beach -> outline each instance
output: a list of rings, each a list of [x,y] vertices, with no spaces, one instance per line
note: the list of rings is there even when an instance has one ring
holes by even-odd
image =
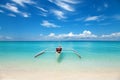
[[[96,41],[97,42],[90,41],[92,42],[84,41],[78,41],[74,42],[72,41],[67,42],[67,41],[59,43],[60,42],[54,41],[43,41],[37,42],[33,41],[35,42],[0,42],[0,80],[120,80],[120,62],[119,64],[120,58],[120,42],[116,42]],[[60,44],[61,44],[63,48],[63,51],[59,60],[56,58],[55,49]],[[81,56],[81,58],[80,58],[71,51],[64,51],[65,48],[76,49],[74,50],[78,51]],[[36,58],[33,57],[42,50],[43,50],[49,47],[49,48],[51,48],[42,55]]]
[[[120,0],[63,0],[0,0],[0,80],[120,80]]]

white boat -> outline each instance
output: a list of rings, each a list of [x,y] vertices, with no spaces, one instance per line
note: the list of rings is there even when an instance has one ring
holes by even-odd
[[[56,48],[56,55],[57,59],[59,59],[61,54],[62,54],[62,48],[61,46],[60,46]],[[73,49],[65,49],[67,50],[64,49],[63,51],[73,51],[74,55],[75,54],[80,58],[81,58],[80,54],[78,54],[80,53]],[[40,52],[34,56],[35,58],[43,54],[43,52],[44,54],[47,49],[44,50]]]

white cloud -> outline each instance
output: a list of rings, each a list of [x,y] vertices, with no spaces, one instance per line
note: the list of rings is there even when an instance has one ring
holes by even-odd
[[[47,36],[50,38],[61,39],[71,38],[75,36],[71,31],[70,33],[66,34],[60,34],[56,35],[55,33],[51,33]]]
[[[58,19],[63,19],[67,17],[65,17],[63,12],[58,10],[52,10],[52,12],[53,12],[55,16],[57,16]]]
[[[48,12],[48,10],[44,9],[45,8],[39,7],[37,6],[36,8],[44,12]]]
[[[72,0],[48,0],[51,2],[55,4],[65,10],[70,11],[75,11],[74,8],[69,4],[75,4],[76,2]]]
[[[55,33],[51,33],[47,36],[51,37],[55,37]]]
[[[22,6],[25,6],[25,4],[34,4],[36,3],[31,0],[11,0],[14,2]]]
[[[16,6],[14,4],[6,3],[6,5],[0,5],[0,6],[9,10],[16,13],[20,13],[20,12]]]
[[[5,11],[1,10],[0,9],[0,13],[3,13]]]
[[[6,5],[0,5],[0,7],[4,8],[18,14],[22,15],[24,17],[29,17],[29,14],[21,11],[15,6],[15,4],[6,3]]]
[[[96,38],[97,36],[93,34],[89,31],[88,30],[84,30],[82,34],[80,34],[78,35],[82,38]]]
[[[50,28],[51,27],[52,28],[59,27],[61,26],[56,25],[53,23],[49,22],[46,20],[44,20],[41,24],[42,26]]]
[[[80,1],[72,0],[61,0],[61,1],[69,3],[74,4],[80,3]]]
[[[97,35],[92,34],[90,31],[85,30],[85,31],[82,32],[84,33],[76,34],[75,34],[72,32],[65,34],[61,34],[55,35],[55,33],[51,33],[47,36],[50,38],[59,39],[76,39],[74,40],[79,39],[89,39],[94,38],[92,39],[97,38]]]
[[[3,40],[13,40],[13,38],[9,36],[4,36],[0,35],[0,41]]]
[[[89,17],[88,17],[84,20],[87,21],[94,21],[99,20],[100,16],[91,16]]]
[[[9,40],[13,39],[13,38],[9,36],[5,36],[5,39]]]
[[[57,5],[62,8],[68,11],[74,11],[74,10],[71,6],[66,3],[59,1],[57,1],[56,4]]]
[[[119,38],[120,40],[120,32],[115,32],[117,33],[113,33],[108,35],[102,35],[101,38],[108,38],[106,39],[113,38],[111,39]]]
[[[41,7],[37,6],[35,7],[41,11],[40,14],[37,14],[45,17],[46,17],[48,12],[49,11]]]
[[[43,34],[40,34],[40,36],[43,36]]]
[[[98,35],[100,36],[93,34],[91,31],[85,30],[83,32],[78,34],[73,34],[75,33],[71,32],[64,34],[59,34],[51,33],[45,36],[46,35],[42,35],[42,38],[46,40],[60,40],[58,39],[65,40],[120,40],[120,32],[113,33],[106,35]]]
[[[30,16],[30,14],[29,13],[21,12],[22,16],[26,18]]]
[[[8,15],[8,16],[15,17],[16,17],[16,15],[11,13],[9,14]]]

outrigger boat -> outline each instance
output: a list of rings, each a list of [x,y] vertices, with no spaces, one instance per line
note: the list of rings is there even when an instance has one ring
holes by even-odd
[[[56,53],[61,54],[62,50],[61,46],[60,45],[57,49],[56,47]]]
[[[61,54],[62,52],[62,47],[60,45],[57,49],[56,47],[56,56],[58,59]]]
[[[62,52],[62,47],[60,46],[58,47],[57,47],[55,52],[56,52],[57,57],[59,57]],[[73,49],[68,49],[63,51],[73,51],[74,55],[75,54],[80,58],[81,58],[80,54],[75,50]],[[47,49],[46,49],[44,50],[43,50],[34,56],[34,58],[35,58],[45,53],[46,50],[47,52]]]

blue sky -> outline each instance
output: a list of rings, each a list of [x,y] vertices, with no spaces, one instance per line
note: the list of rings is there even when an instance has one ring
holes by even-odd
[[[15,41],[18,40],[120,40],[120,0],[0,0],[0,41],[9,40]]]

